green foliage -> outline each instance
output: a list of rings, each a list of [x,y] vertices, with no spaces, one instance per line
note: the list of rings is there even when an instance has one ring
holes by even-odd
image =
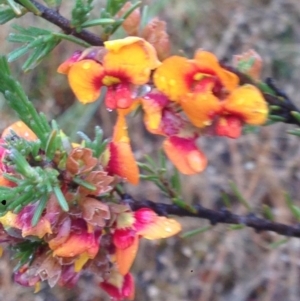
[[[237,186],[234,182],[230,181],[229,184],[233,192],[237,198],[237,199],[243,206],[247,208],[247,210],[251,211],[251,207],[250,205],[243,196],[241,192],[239,190]]]
[[[76,2],[72,10],[72,16],[71,23],[74,28],[75,28],[76,32],[80,32],[82,29],[82,24],[88,20],[90,13],[93,8],[92,4],[93,0],[76,0]]]
[[[83,141],[83,143],[85,146],[93,151],[93,156],[97,158],[99,158],[103,153],[106,148],[106,147],[109,142],[109,140],[107,139],[103,140],[103,133],[102,129],[98,126],[96,126],[95,129],[95,136],[94,140],[92,140],[86,135],[82,132],[78,132],[78,134],[81,138]]]
[[[204,233],[211,229],[213,227],[210,225],[208,226],[202,227],[188,231],[180,235],[181,238],[192,238],[197,235]]]
[[[13,260],[18,260],[18,264],[14,267],[14,271],[16,271],[25,264],[31,262],[34,257],[33,256],[39,247],[40,247],[41,243],[40,241],[32,241],[28,240],[21,243],[16,244],[16,245],[11,247],[12,250],[14,255]]]
[[[0,56],[0,91],[6,99],[9,106],[17,113],[19,118],[30,128],[32,129],[41,141],[41,147],[45,149],[49,134],[50,134],[51,130],[49,125],[44,114],[37,112],[33,105],[29,100],[26,94],[18,81],[13,78],[10,72],[7,60],[4,56]]]
[[[296,219],[298,221],[300,221],[300,207],[294,204],[294,203],[289,193],[286,193],[285,196],[286,203],[289,209],[292,214]]]
[[[41,13],[33,3],[29,0],[18,0],[19,3],[29,11],[37,15],[40,15]]]
[[[11,62],[30,52],[31,52],[27,59],[21,68],[25,71],[29,71],[38,65],[44,57],[48,55],[59,43],[61,39],[50,31],[43,29],[34,27],[30,27],[26,29],[20,26],[14,25],[13,27],[18,33],[10,33],[8,40],[11,42],[20,43],[24,44],[10,53],[8,57],[8,61]]]
[[[3,4],[0,4],[0,25],[4,24],[9,21],[17,17],[20,17],[26,13],[27,11],[25,8],[15,3],[14,2],[15,8],[14,10],[11,6]]]
[[[119,18],[115,20],[114,24],[110,24],[105,26],[103,26],[104,30],[104,39],[108,39],[108,37],[115,33],[117,29],[121,26],[123,22],[134,10],[140,6],[141,6],[142,1],[138,1],[130,8]],[[126,1],[127,0],[109,0],[106,2],[106,6],[105,8],[101,10],[100,17],[103,18],[114,18],[115,16],[119,11],[122,7]]]
[[[44,0],[44,1],[47,5],[48,7],[57,9],[58,8],[59,8],[62,2],[62,0]]]
[[[264,204],[262,210],[263,216],[269,220],[274,221],[275,219],[275,218],[272,212],[270,207],[268,205]]]
[[[174,204],[182,208],[191,212],[195,212],[195,209],[185,203],[181,195],[181,185],[180,176],[178,170],[175,168],[169,171],[167,169],[167,161],[166,157],[163,152],[159,153],[158,163],[155,162],[151,157],[147,155],[144,157],[147,162],[143,163],[139,162],[138,165],[145,174],[141,174],[140,177],[141,179],[152,182],[159,188],[164,195],[172,200]]]

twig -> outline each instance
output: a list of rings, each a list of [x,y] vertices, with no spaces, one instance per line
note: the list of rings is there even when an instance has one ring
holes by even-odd
[[[199,205],[192,208],[196,211],[192,212],[173,204],[156,203],[150,200],[140,201],[133,199],[129,194],[123,194],[123,201],[131,207],[135,211],[142,208],[149,208],[161,216],[166,216],[173,215],[183,217],[191,217],[207,219],[213,225],[220,223],[238,225],[238,224],[247,226],[253,228],[258,232],[265,231],[271,231],[289,237],[300,237],[300,225],[288,225],[271,221],[263,218],[261,218],[252,213],[245,215],[237,215],[226,209],[218,210],[207,209]]]
[[[40,11],[40,15],[39,13],[38,16],[61,28],[66,34],[72,35],[85,41],[90,44],[94,46],[103,46],[103,41],[96,35],[86,30],[81,30],[80,32],[76,32],[74,28],[71,25],[70,21],[64,17],[55,10],[47,7],[41,4],[35,0],[31,0],[32,4]],[[21,5],[20,1],[17,0],[15,1]]]

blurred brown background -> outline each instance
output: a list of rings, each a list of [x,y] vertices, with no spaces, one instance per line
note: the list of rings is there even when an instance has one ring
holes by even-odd
[[[293,238],[277,248],[272,248],[272,243],[279,241],[283,238],[273,233],[255,233],[252,229],[232,230],[224,225],[217,225],[208,231],[188,239],[176,237],[163,241],[153,242],[143,241],[132,271],[136,280],[136,301],[300,301],[300,240]],[[212,51],[221,59],[231,59],[232,55],[254,47],[264,60],[263,77],[272,76],[291,98],[300,106],[300,95],[298,91],[300,82],[300,2],[296,0],[253,0],[245,1],[223,0],[168,0],[148,0],[150,15],[158,15],[167,22],[174,53],[183,53],[190,57],[198,47]],[[284,194],[288,190],[296,204],[300,205],[300,148],[299,138],[285,134],[293,126],[277,124],[244,136],[237,140],[221,138],[203,137],[200,142],[209,159],[209,166],[202,174],[190,177],[182,177],[184,200],[190,204],[198,204],[212,208],[220,208],[222,204],[220,196],[222,191],[230,193],[229,180],[234,182],[257,213],[261,212],[262,205],[267,204],[272,207],[277,221],[295,223],[285,203]],[[64,77],[56,73],[56,67],[78,47],[64,41],[55,50],[49,58],[33,71],[24,75],[20,70],[22,59],[12,64],[14,73],[26,88],[36,106],[47,114],[50,119],[57,118],[65,131],[75,137],[77,130],[83,130],[91,134],[96,123],[102,126],[107,137],[111,134],[115,117],[98,103],[84,107],[77,103]],[[93,301],[108,300],[89,276],[81,279],[77,287],[71,290],[60,288],[50,289],[46,286],[37,294],[33,295],[33,290],[14,284],[11,278],[12,270],[7,253],[0,260],[0,300],[13,301]],[[138,159],[142,159],[143,154],[156,154],[162,141],[147,134],[141,125],[141,116],[136,116],[130,122],[132,143]],[[148,183],[143,183],[138,187],[127,187],[135,198],[165,201],[157,188]],[[0,131],[17,118],[7,107],[4,100],[0,97]],[[11,30],[10,23],[0,27],[0,44],[1,54],[10,52],[16,45],[4,41]],[[25,26],[34,25],[49,28],[49,24],[31,15],[27,15],[16,22]],[[181,220],[185,231],[208,225],[207,221],[185,218]],[[246,209],[233,199],[232,210],[240,214],[247,213]],[[61,12],[67,11],[67,6],[76,1],[63,1],[67,3]],[[100,1],[95,1],[100,8]]]

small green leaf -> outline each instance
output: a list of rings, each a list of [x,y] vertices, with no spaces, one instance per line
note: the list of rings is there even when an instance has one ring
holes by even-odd
[[[186,232],[180,235],[181,238],[190,238],[196,236],[194,235],[198,235],[206,232],[212,228],[212,226],[208,225],[210,226],[207,226],[199,228],[189,231]]]
[[[294,118],[295,116],[295,118],[299,123],[300,121],[300,113],[296,111],[291,111],[290,113]]]
[[[140,179],[143,180],[150,180],[148,181],[158,180],[158,179],[157,175],[146,175],[140,174]]]
[[[18,197],[17,196],[15,200],[9,203],[6,209],[9,211],[10,210],[14,210],[17,206],[22,205],[22,206],[27,204],[33,201],[34,201],[34,194],[32,190],[31,190],[27,192],[22,194],[22,195]]]
[[[177,169],[175,169],[173,175],[171,177],[171,184],[173,189],[179,194],[181,194],[181,186],[180,175]]]
[[[57,199],[59,204],[63,211],[68,212],[69,210],[69,206],[62,192],[60,187],[59,186],[55,186],[52,188],[55,195]]]
[[[144,5],[146,6],[143,6],[141,17],[140,27],[140,31],[146,26],[149,20],[149,9],[148,5]]]
[[[222,192],[221,195],[222,200],[224,204],[227,208],[230,208],[231,206],[231,202],[229,196],[224,192]]]
[[[153,174],[154,171],[152,167],[145,163],[137,162],[138,167],[142,168],[141,169],[146,171],[150,173],[151,174]],[[157,178],[157,175],[154,176]]]
[[[294,129],[292,130],[288,130],[287,133],[292,135],[299,136],[300,136],[300,129]]]
[[[92,191],[96,191],[96,186],[92,184],[91,183],[81,179],[78,177],[74,177],[73,179],[73,183],[74,182],[83,187],[87,189]]]
[[[268,118],[272,121],[280,122],[284,122],[285,120],[285,118],[280,116],[274,115],[269,115],[269,117]]]
[[[150,166],[154,169],[156,169],[156,164],[152,158],[148,155],[145,155],[144,157],[149,164],[149,166]]]
[[[240,203],[244,205],[249,211],[251,211],[251,207],[250,205],[242,195],[242,194],[239,190],[234,182],[230,181],[229,184],[232,190]]]
[[[53,130],[50,134],[47,142],[45,150],[46,154],[46,156],[50,159],[52,159],[54,157],[56,150],[57,152],[58,147],[58,143],[57,138],[58,140],[57,131],[58,130]]]
[[[166,166],[167,160],[165,155],[163,151],[160,151],[159,154],[159,160],[160,164],[159,162],[161,168],[165,170],[166,170]]]
[[[62,0],[44,0],[44,1],[47,5],[48,7],[52,8],[56,8],[60,7],[60,6],[62,2]]]
[[[274,242],[269,245],[269,248],[274,249],[275,249],[282,245],[287,243],[289,239],[288,238],[284,238],[280,240]]]
[[[21,16],[22,15],[22,11],[19,5],[12,0],[6,0],[7,3],[17,16]]]
[[[87,21],[82,24],[81,25],[82,28],[84,28],[96,26],[101,25],[99,26],[110,24],[112,24],[116,22],[114,19],[108,18],[101,18],[99,19],[98,19]]]
[[[182,199],[178,198],[173,198],[172,200],[174,204],[183,209],[195,214],[197,213],[197,210],[191,206],[185,203]]]
[[[19,7],[21,14],[16,14],[12,8],[8,6],[2,5],[4,6],[0,6],[0,23],[1,25],[6,23],[11,20],[15,18],[25,14],[27,11],[27,10],[20,6]]]
[[[43,195],[39,202],[37,207],[32,218],[31,223],[31,224],[33,227],[36,226],[47,204],[47,202],[49,197],[46,193],[45,195]]]
[[[281,110],[281,107],[276,105],[270,105],[269,107],[272,111],[276,111]]]
[[[18,0],[21,5],[23,6],[29,11],[35,14],[36,15],[41,15],[41,13],[35,5],[29,0]]]
[[[272,212],[270,207],[268,205],[264,204],[262,209],[263,211],[263,215],[268,219],[272,221],[276,220],[275,219],[275,218]]]
[[[245,228],[245,225],[241,224],[237,224],[235,225],[231,225],[227,228],[230,230],[240,230]]]
[[[294,204],[292,199],[289,193],[285,193],[285,199],[289,209],[290,209],[291,212],[297,220],[298,221],[300,221],[300,207],[299,207]]]

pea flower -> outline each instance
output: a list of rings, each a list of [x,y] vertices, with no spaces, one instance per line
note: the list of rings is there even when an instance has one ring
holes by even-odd
[[[192,124],[199,128],[205,128],[209,126],[214,126],[216,135],[224,135],[232,138],[236,138],[240,135],[242,126],[245,123],[253,125],[260,125],[266,122],[268,111],[267,105],[261,93],[256,87],[249,85],[239,86],[239,80],[237,76],[222,67],[215,56],[211,53],[202,50],[198,50],[195,55],[194,59],[190,60],[179,56],[172,56],[163,61],[162,65],[157,68],[154,75],[154,82],[158,90],[165,94],[172,101],[178,103]]]
[[[163,143],[163,148],[168,157],[181,173],[189,175],[201,172],[206,167],[207,161],[201,150],[197,147],[196,142],[199,135],[195,130],[181,115],[177,113],[173,105],[174,105],[166,96],[160,93],[150,93],[141,100],[142,106],[145,114],[144,117],[144,122],[149,132],[167,137]]]
[[[181,226],[177,221],[162,216],[158,216],[155,212],[148,208],[144,208],[133,212],[129,211],[121,212],[118,216],[116,222],[116,228],[113,235],[113,242],[116,248],[116,260],[118,271],[123,275],[127,274],[135,258],[138,248],[138,243],[141,236],[149,240],[153,240],[161,238],[166,238],[176,234],[181,230]]]
[[[80,102],[85,103],[93,102],[99,97],[101,87],[106,86],[108,90],[106,95],[105,102],[108,109],[129,108],[136,96],[137,87],[145,84],[149,81],[151,71],[157,67],[160,63],[157,58],[155,48],[143,39],[138,37],[126,37],[128,38],[104,42],[105,48],[92,48],[84,52],[80,55],[77,53],[59,67],[58,72],[67,74],[70,86]]]

